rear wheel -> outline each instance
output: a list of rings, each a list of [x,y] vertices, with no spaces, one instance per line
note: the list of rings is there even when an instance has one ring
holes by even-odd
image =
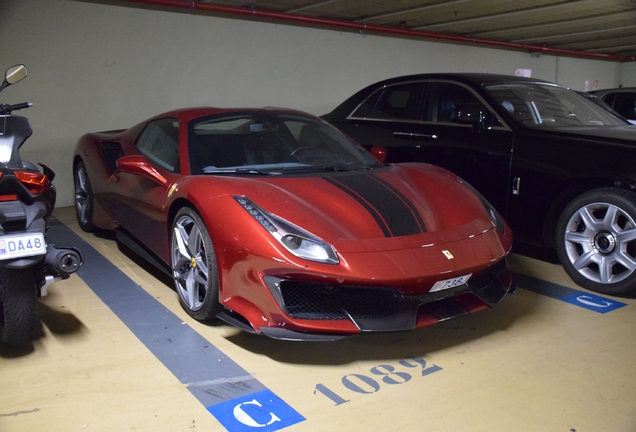
[[[93,232],[96,228],[92,221],[94,204],[92,190],[86,168],[83,162],[79,162],[74,170],[75,200],[76,214],[78,223],[81,229],[86,232]]]
[[[566,271],[575,282],[587,289],[610,295],[624,295],[636,293],[636,193],[622,189],[605,188],[590,191],[579,196],[568,205],[562,214],[557,227],[557,250],[560,260]]]
[[[15,346],[23,344],[30,340],[35,330],[37,323],[37,314],[35,280],[31,268],[23,269],[2,269],[0,271],[0,331],[2,343]]]
[[[214,318],[222,308],[219,302],[218,289],[218,275],[216,259],[210,237],[205,225],[199,215],[193,210],[187,207],[179,210],[173,222],[171,234],[171,263],[174,282],[181,304],[188,314],[194,318],[202,321]]]

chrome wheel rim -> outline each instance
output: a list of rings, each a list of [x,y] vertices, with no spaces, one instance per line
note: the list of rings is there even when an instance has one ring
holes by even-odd
[[[174,225],[171,244],[172,268],[175,285],[181,299],[188,309],[192,311],[198,311],[203,306],[208,286],[208,276],[207,247],[198,224],[190,216],[184,215],[179,218]]]
[[[572,215],[567,224],[564,236],[566,253],[571,264],[578,273],[591,281],[602,284],[610,284],[622,281],[631,275],[636,269],[636,224],[634,220],[629,214],[619,207],[608,203],[597,202],[588,204],[580,208]]]
[[[79,168],[76,173],[75,184],[75,194],[76,210],[80,221],[84,224],[88,223],[89,201],[89,194],[87,185],[88,181],[87,177],[86,172],[83,168]]]

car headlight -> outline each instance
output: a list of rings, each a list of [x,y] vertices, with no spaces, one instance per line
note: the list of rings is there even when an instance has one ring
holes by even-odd
[[[503,219],[494,207],[490,204],[486,198],[471,185],[463,179],[458,177],[459,181],[471,189],[471,191],[481,200],[482,204],[492,223],[496,228],[499,233],[503,234],[505,228],[505,224]]]
[[[291,253],[297,257],[313,261],[331,264],[338,264],[339,260],[333,247],[310,233],[282,219],[267,212],[255,204],[247,198],[243,196],[232,196],[236,201],[256,220],[282,245]]]
[[[499,233],[503,234],[504,230],[505,230],[505,226],[504,222],[502,218],[496,210],[484,197],[481,197],[482,201],[491,220],[491,221],[496,228]]]

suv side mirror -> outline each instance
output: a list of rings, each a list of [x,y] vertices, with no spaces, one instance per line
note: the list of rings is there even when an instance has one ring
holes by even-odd
[[[484,113],[480,104],[461,104],[456,106],[453,112],[452,116],[452,120],[458,123],[465,124],[469,124],[473,125],[476,132],[481,131],[484,127]]]

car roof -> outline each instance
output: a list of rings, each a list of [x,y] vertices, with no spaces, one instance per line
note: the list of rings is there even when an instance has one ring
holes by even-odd
[[[405,75],[391,78],[368,85],[355,93],[339,105],[332,111],[322,116],[325,120],[332,121],[341,117],[346,118],[352,111],[356,107],[371,94],[384,86],[415,81],[438,80],[446,80],[459,82],[478,89],[489,85],[500,84],[523,83],[531,84],[536,83],[548,85],[559,86],[558,85],[548,81],[533,78],[511,75],[483,73],[426,73],[422,74]]]
[[[510,83],[514,82],[531,83],[537,83],[554,84],[554,83],[544,80],[534,78],[511,75],[483,73],[427,73],[425,74],[419,74],[407,75],[391,78],[375,83],[374,86],[381,84],[389,84],[397,82],[434,79],[449,79],[467,82],[476,85],[485,85],[501,83]]]
[[[285,108],[270,107],[258,108],[229,108],[207,107],[191,107],[172,110],[155,116],[148,120],[149,121],[162,118],[173,117],[181,121],[189,121],[196,118],[214,115],[231,114],[235,113],[248,114],[270,113],[285,114],[291,114],[309,116],[313,115],[297,110]]]

